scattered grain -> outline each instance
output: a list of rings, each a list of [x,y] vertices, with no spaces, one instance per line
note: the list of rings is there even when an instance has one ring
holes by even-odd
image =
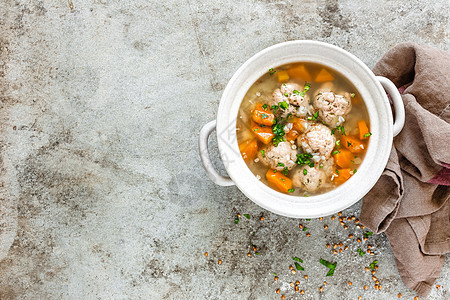
[[[350,282],[349,280],[348,285],[351,286],[352,284],[351,280]]]
[[[436,289],[439,290],[441,286],[440,285],[436,285]]]
[[[218,264],[221,265],[222,264],[222,260],[218,260]]]
[[[309,233],[307,233],[306,236],[309,237],[312,235]]]
[[[208,257],[208,252],[205,252],[204,255],[206,257]]]
[[[328,229],[328,225],[324,225],[324,229]]]
[[[342,216],[342,212],[338,212],[338,216]]]
[[[277,289],[276,292],[278,295],[280,293],[280,289]]]
[[[364,285],[363,289],[366,290],[368,289],[368,286],[366,285]]]
[[[349,234],[349,238],[353,238],[355,236],[353,234]]]
[[[265,220],[265,218],[264,217],[260,217],[260,220]]]
[[[402,294],[400,292],[398,295],[398,298],[401,298],[402,296]]]
[[[308,279],[308,275],[304,275],[304,278],[307,279]]]

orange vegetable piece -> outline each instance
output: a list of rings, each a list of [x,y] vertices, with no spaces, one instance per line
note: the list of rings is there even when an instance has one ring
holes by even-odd
[[[287,70],[289,76],[294,78],[298,78],[303,80],[306,81],[311,81],[311,76],[304,64],[300,64]]]
[[[258,144],[256,139],[252,139],[254,140],[248,140],[244,142],[239,145],[239,149],[243,158],[245,161],[249,161],[254,159],[258,150]]]
[[[324,68],[322,68],[320,72],[317,75],[315,79],[316,82],[323,82],[330,81],[334,80],[334,76],[327,70]]]
[[[341,144],[353,153],[360,153],[364,151],[365,150],[365,146],[363,142],[356,137],[354,136],[341,136]]]
[[[300,135],[299,132],[293,129],[291,130],[285,135],[288,142],[289,141],[294,140]]]
[[[301,132],[300,133],[305,131],[307,125],[307,121],[303,119],[299,118],[295,118],[293,122],[293,128],[299,132]]]
[[[266,178],[271,186],[277,190],[286,193],[291,189],[292,189],[293,185],[291,179],[290,179],[284,175],[279,171],[275,171],[271,169],[270,168],[266,174]]]
[[[350,167],[352,163],[351,161],[354,155],[348,150],[346,149],[339,149],[339,153],[338,153],[334,155],[334,159],[337,165],[342,168],[346,168]]]
[[[290,79],[289,75],[287,71],[279,71],[277,72],[278,78],[278,82],[284,82]]]
[[[347,181],[352,175],[352,170],[348,168],[343,168],[345,169],[338,169],[336,173],[336,171],[334,171],[335,176],[333,180],[333,182],[340,184],[341,184]]]
[[[260,124],[267,125],[273,125],[273,124],[275,117],[267,104],[266,110],[264,110],[263,105],[264,104],[258,103],[257,103],[254,110],[253,109],[252,120]]]
[[[369,133],[369,130],[367,125],[365,121],[363,120],[359,120],[357,123],[359,131],[359,137],[361,140],[370,138],[368,137],[370,136],[363,136]]]
[[[253,121],[252,121],[251,125],[251,129],[254,134],[256,135],[257,139],[266,144],[270,143],[274,136],[273,131],[271,126],[267,126],[263,127],[265,125],[260,125]]]

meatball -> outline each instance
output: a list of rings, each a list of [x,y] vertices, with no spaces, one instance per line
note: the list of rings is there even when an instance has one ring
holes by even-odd
[[[315,124],[310,126],[308,131],[301,135],[297,140],[298,146],[303,148],[304,151],[313,155],[313,159],[316,163],[321,160],[325,160],[329,158],[334,147],[336,141],[334,135],[331,134],[331,130],[326,126],[322,124]]]
[[[305,164],[302,168],[297,168],[292,177],[292,182],[295,187],[304,187],[305,190],[309,192],[315,192],[327,181],[327,176],[324,171],[323,171],[317,167],[311,167]]]
[[[273,104],[277,105],[281,102],[285,101],[295,106],[304,106],[306,107],[309,103],[309,98],[307,95],[303,96],[299,95],[303,89],[298,84],[294,83],[285,83],[280,88],[275,90],[273,94]]]
[[[335,169],[335,164],[334,159],[335,158],[331,157],[319,165],[319,168],[325,173],[328,178],[332,178],[331,177]]]
[[[258,157],[263,164],[273,169],[282,170],[286,168],[290,170],[296,165],[295,161],[296,161],[297,150],[293,149],[291,143],[287,142],[279,142],[278,146],[270,145],[264,149],[264,155],[260,150],[258,153]]]
[[[340,95],[336,94],[329,89],[322,89],[317,92],[314,98],[314,108],[319,110],[319,115],[322,120],[328,125],[334,127],[341,125],[345,121],[344,117],[350,112],[351,108],[351,97],[350,93],[344,93],[344,95]]]

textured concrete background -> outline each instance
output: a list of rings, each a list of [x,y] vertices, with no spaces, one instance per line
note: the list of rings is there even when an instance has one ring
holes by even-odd
[[[223,0],[203,1],[77,1],[16,1],[0,2],[0,153],[1,157],[0,206],[0,299],[139,299],[279,299],[282,293],[289,299],[366,299],[392,299],[402,292],[403,298],[412,299],[415,295],[405,287],[399,277],[391,250],[384,235],[369,238],[362,246],[354,240],[364,232],[351,221],[345,231],[337,220],[294,220],[271,214],[257,207],[234,187],[220,188],[208,180],[199,161],[197,139],[201,126],[214,118],[222,91],[234,71],[254,53],[275,43],[295,39],[315,39],[335,44],[355,54],[371,67],[387,49],[402,41],[416,41],[449,50],[449,0],[423,1],[238,1],[232,4]],[[433,290],[429,299],[449,298],[450,266],[448,256],[438,282],[443,288]],[[375,259],[379,260],[377,275],[383,288],[375,291],[370,274],[363,269]],[[320,257],[339,263],[334,277],[325,278],[326,269],[318,263]],[[292,255],[303,258],[305,272],[291,273]],[[342,242],[350,248],[335,255],[324,244]],[[355,251],[360,247],[364,249],[373,244],[376,255],[359,256]],[[343,212],[345,216],[359,216],[358,204]],[[295,293],[289,283],[297,280],[306,294]],[[234,220],[238,213],[252,215],[249,220],[243,217],[237,225]],[[213,153],[218,155],[214,138],[211,142]],[[318,290],[326,278],[327,284],[320,295]],[[307,231],[299,230],[299,223],[309,227]],[[361,288],[364,284],[370,285],[366,292]],[[256,244],[258,256],[250,246]],[[275,282],[273,273],[277,273],[280,279]]]

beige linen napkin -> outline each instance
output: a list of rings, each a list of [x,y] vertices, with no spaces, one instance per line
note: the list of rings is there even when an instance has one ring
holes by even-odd
[[[413,43],[402,43],[387,52],[375,66],[374,73],[391,79],[401,91],[406,113],[406,122],[403,130],[395,139],[388,163],[383,174],[375,186],[364,198],[361,213],[361,222],[376,233],[385,232],[392,247],[400,274],[405,284],[422,296],[427,296],[443,265],[444,255],[450,251],[450,93],[450,54],[438,49]]]

